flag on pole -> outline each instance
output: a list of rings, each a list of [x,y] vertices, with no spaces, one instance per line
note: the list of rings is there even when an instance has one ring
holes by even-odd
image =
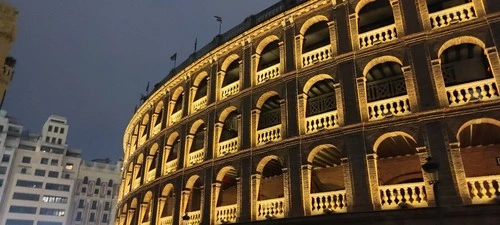
[[[146,93],[148,93],[149,89],[150,82],[148,81],[146,89]]]
[[[218,22],[222,22],[222,17],[218,16],[214,16]]]
[[[197,50],[197,38],[195,39],[194,48],[194,52],[198,51]]]
[[[170,58],[170,60],[175,61],[177,58],[177,53],[173,54]]]

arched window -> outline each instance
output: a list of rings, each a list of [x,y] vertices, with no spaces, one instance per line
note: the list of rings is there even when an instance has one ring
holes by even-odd
[[[427,4],[427,9],[429,13],[430,24],[433,29],[444,27],[477,18],[476,10],[472,0],[426,0]]]
[[[257,128],[257,145],[262,145],[273,141],[277,141],[281,140],[281,131],[282,127],[281,120],[281,101],[279,95],[275,94],[267,98],[260,108],[260,113]]]
[[[331,129],[339,126],[338,122],[338,118],[336,98],[335,89],[334,84],[332,79],[327,76],[325,77],[319,75],[319,76],[311,78],[311,80],[317,80],[312,86],[307,89],[305,86],[306,106],[306,120],[305,129],[306,133],[314,133],[321,130],[326,129]]]
[[[147,140],[148,136],[147,134],[149,127],[149,117],[147,114],[143,117],[140,128],[139,129],[139,138],[140,136],[139,142],[139,146],[143,145]]]
[[[152,219],[153,207],[153,195],[151,191],[150,192],[149,190],[143,198],[142,203],[143,207],[141,207],[140,217],[141,223],[139,224],[145,225],[149,225]]]
[[[258,61],[257,68],[257,74],[256,83],[259,84],[263,83],[271,79],[274,79],[280,76],[281,73],[280,68],[280,48],[278,39],[269,38],[262,41],[262,42],[259,46],[257,50]],[[266,45],[263,48],[262,45]],[[261,51],[259,48],[262,48]]]
[[[135,162],[134,170],[133,174],[133,178],[132,189],[136,189],[136,188],[140,187],[143,174],[144,174],[144,165],[143,167],[144,157],[142,153],[137,157],[137,158]]]
[[[203,161],[205,157],[205,145],[206,127],[204,122],[200,120],[193,124],[192,129],[191,127],[190,137],[192,137],[192,141],[189,156],[188,154],[187,166],[190,166],[199,163],[203,162]]]
[[[181,215],[187,214],[189,216],[189,220],[188,224],[197,224],[201,223],[201,201],[203,197],[203,185],[202,181],[199,176],[195,175],[195,176],[190,177],[186,184],[186,189],[183,196],[185,199],[186,197],[190,200],[187,201],[186,209],[181,210],[185,212]]]
[[[324,21],[319,21],[313,24],[305,30],[304,37],[302,47],[302,67],[306,67],[314,64],[320,62],[330,59],[332,56],[332,49],[330,41],[330,35],[329,28],[327,20],[322,20]]]
[[[161,102],[158,102],[155,108],[152,118],[152,127],[153,127],[152,131],[152,135],[156,135],[157,134],[161,131],[162,127],[163,120],[164,114],[164,105],[163,101],[159,101]]]
[[[113,188],[113,181],[111,178],[108,182],[108,187]]]
[[[237,176],[237,172],[234,168],[229,166],[222,169],[217,176],[216,182],[221,185],[214,185],[213,192],[217,196],[216,207],[216,216],[215,220],[217,224],[236,223],[239,216],[237,208],[238,196],[237,191],[238,187]]]
[[[133,131],[133,133],[131,137],[131,150],[129,154],[133,154],[137,148],[138,137],[139,135],[139,130],[138,125],[135,125]]]
[[[171,116],[170,117],[170,123],[171,125],[177,122],[182,118],[183,114],[183,110],[184,94],[184,90],[180,87],[176,89],[176,90],[172,95],[170,105]]]
[[[97,178],[96,183],[97,186],[101,185],[101,178]]]
[[[175,207],[174,189],[172,184],[166,184],[161,193],[161,197],[158,200],[158,216],[159,220],[157,224],[173,224],[173,214],[175,209],[174,205]]]
[[[238,137],[239,128],[238,127],[238,114],[236,109],[228,114],[223,123],[222,127],[220,131],[220,135],[217,155],[222,156],[231,153],[237,152],[239,148]]]
[[[167,141],[164,153],[163,159],[165,164],[163,167],[164,168],[163,173],[164,175],[168,174],[177,170],[178,164],[178,157],[181,147],[180,138],[177,132],[173,132],[175,133],[171,134]]]
[[[208,90],[208,74],[205,72],[203,72],[194,80],[193,85],[191,93],[194,95],[193,99],[192,112],[195,112],[202,109],[206,107],[208,100],[207,96]]]
[[[158,157],[159,148],[157,143],[156,143],[150,148],[149,153],[146,159],[146,167],[147,165],[145,177],[146,178],[146,182],[150,182],[156,179],[156,172]]]
[[[283,170],[284,166],[278,158],[274,156],[269,156],[260,161],[257,172],[261,178],[258,190],[254,190],[257,197],[257,205],[254,210],[256,210],[256,220],[263,220],[275,218],[283,218],[287,216],[288,211],[288,207],[285,203],[284,181]]]
[[[220,98],[223,99],[228,97],[239,92],[240,86],[239,88],[240,66],[238,55],[233,57],[225,60],[232,60],[232,62],[226,67],[228,68],[222,68],[223,80],[222,78],[221,91],[220,90],[221,95]]]
[[[86,175],[83,180],[83,184],[88,184],[89,179],[88,178]]]
[[[364,48],[390,41],[397,39],[397,31],[396,27],[392,8],[389,0],[376,0],[368,3],[361,8],[358,13],[358,30],[359,44],[360,48]]]

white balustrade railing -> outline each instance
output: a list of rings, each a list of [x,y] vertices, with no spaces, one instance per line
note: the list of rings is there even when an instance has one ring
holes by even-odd
[[[215,223],[218,224],[235,223],[238,217],[237,205],[235,204],[230,205],[217,207],[216,208],[216,214]]]
[[[273,141],[277,141],[281,140],[281,129],[282,125],[280,124],[274,126],[262,129],[257,131],[257,145],[263,145],[269,142]]]
[[[143,145],[147,140],[147,136],[145,133],[139,140],[139,145]]]
[[[148,170],[147,177],[147,182],[149,182],[153,181],[156,177],[156,169],[157,168],[153,169],[149,171]]]
[[[140,186],[140,182],[141,178],[136,178],[133,182],[132,188],[135,189],[139,187]]]
[[[493,203],[500,198],[500,175],[492,175],[494,176],[471,177],[467,179],[467,183],[471,199],[473,204],[484,204]]]
[[[230,96],[239,92],[239,81],[236,81],[232,83],[225,86],[221,88],[221,98],[224,99]]]
[[[445,27],[454,24],[471,20],[477,18],[476,10],[475,10],[473,2],[460,5],[429,14],[430,23],[432,28],[435,29]]]
[[[411,113],[410,105],[409,103],[409,99],[407,95],[395,97],[380,100],[376,101],[367,103],[368,109],[369,119],[370,121],[382,119],[386,117],[395,116],[401,116],[406,115]]]
[[[394,24],[390,25],[375,29],[358,35],[359,37],[359,43],[360,49],[361,49],[373,46],[378,44],[387,42],[392,41],[397,39],[397,31],[396,26],[397,25]]]
[[[495,78],[489,78],[491,79],[486,79],[467,83],[446,87],[446,89],[449,106],[460,106],[471,102],[486,101],[499,99],[499,94],[496,83]]]
[[[279,63],[277,64],[261,70],[257,72],[257,84],[261,84],[267,81],[267,80],[274,79],[280,76],[280,65]]]
[[[159,220],[159,225],[173,225],[173,216],[169,216],[161,218]]]
[[[191,166],[195,164],[203,162],[205,154],[205,152],[204,148],[197,150],[193,152],[189,153],[188,158],[188,166]]]
[[[189,221],[188,219],[187,225],[197,225],[201,224],[201,210],[196,210],[198,211],[187,212],[187,213],[189,217]]]
[[[177,122],[181,119],[182,115],[182,109],[174,113],[172,113],[170,120],[172,124]]]
[[[160,123],[156,125],[155,125],[153,129],[153,135],[154,135],[158,134],[161,130],[161,123]]]
[[[177,170],[178,162],[178,160],[176,159],[169,161],[165,164],[166,169],[165,167],[164,173],[165,173],[164,175],[174,172]]]
[[[332,111],[316,115],[310,116],[306,118],[306,133],[308,134],[317,132],[324,129],[331,129],[339,126],[338,121],[338,114],[336,110]]]
[[[427,193],[426,195],[425,184],[422,182],[417,182],[415,183],[407,183],[392,185],[387,185],[379,186],[381,205],[382,209],[396,209],[406,207],[428,207]]]
[[[192,111],[195,112],[204,108],[207,106],[207,100],[208,100],[207,96],[204,96],[193,102],[193,106]]]
[[[282,197],[283,198],[278,198],[266,200],[261,200],[257,202],[257,220],[264,220],[270,218],[284,218],[285,216],[285,211],[287,207],[284,202],[284,198]]]
[[[238,150],[238,137],[237,137],[219,143],[218,146],[218,156],[223,156],[227,154],[237,152]]]
[[[311,51],[302,54],[302,67],[306,67],[314,64],[320,62],[327,60],[331,58],[332,58],[332,53],[331,46],[327,45]]]
[[[326,210],[330,210],[337,213],[340,212],[347,212],[347,208],[346,191],[344,190],[340,190],[338,191],[334,191],[318,193],[311,193],[310,196],[311,200],[310,205],[312,215],[316,215],[325,214]]]

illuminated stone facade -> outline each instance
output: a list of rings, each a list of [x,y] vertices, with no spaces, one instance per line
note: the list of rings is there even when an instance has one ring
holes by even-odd
[[[350,0],[281,1],[227,32],[196,53],[162,81],[133,116],[125,131],[123,144],[125,156],[115,225],[145,224],[223,224],[230,223],[309,224],[315,223],[380,224],[434,224],[441,219],[444,224],[499,224],[500,166],[500,106],[499,102],[500,64],[496,42],[500,41],[500,6],[496,0]],[[420,167],[430,155],[439,165],[439,195],[434,193],[427,174]],[[438,195],[442,208],[435,208]]]

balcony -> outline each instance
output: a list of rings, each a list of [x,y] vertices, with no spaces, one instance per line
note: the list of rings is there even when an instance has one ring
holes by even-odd
[[[411,113],[408,95],[393,97],[392,98],[384,99],[368,103],[368,108],[369,120],[372,121],[379,120],[387,117],[396,116],[401,116],[406,115]]]
[[[320,48],[310,51],[306,53],[302,54],[302,67],[305,67],[313,65],[317,63],[325,61],[332,58],[332,53],[331,46],[327,45]]]
[[[478,18],[477,17],[473,2],[468,3],[453,7],[436,12],[429,14],[429,17],[432,29],[436,29],[445,27],[450,25],[467,21]]]
[[[473,204],[483,204],[494,203],[494,201],[500,197],[500,175],[494,175],[490,176],[475,177],[467,178],[467,183],[471,199]]]
[[[218,146],[218,157],[223,156],[228,154],[233,153],[238,151],[238,137],[237,137],[219,143]]]
[[[166,175],[170,173],[175,172],[177,169],[178,164],[178,160],[176,159],[169,161],[165,164],[165,168],[164,175]]]
[[[275,218],[284,218],[285,216],[285,211],[284,198],[282,197],[278,198],[266,200],[261,200],[257,202],[257,220],[263,220]]]
[[[311,211],[311,215],[320,215],[324,214],[329,210],[336,213],[343,212],[347,212],[346,197],[346,190],[338,190],[340,191],[335,191],[310,194],[311,199],[310,206]]]
[[[239,91],[239,81],[235,81],[237,82],[234,82],[221,88],[221,99],[224,99],[230,96],[238,93]]]
[[[173,225],[173,216],[169,216],[161,218],[159,220],[159,225]]]
[[[397,209],[404,207],[404,205],[414,208],[417,207],[428,207],[428,201],[424,183],[422,182],[418,182],[414,183],[406,183],[393,185],[389,185],[379,186],[380,198],[381,202],[381,206],[383,210]]]
[[[187,225],[197,225],[201,224],[201,210],[196,210],[198,211],[188,212],[187,213],[190,219],[187,221]]]
[[[397,39],[397,33],[396,26],[397,25],[394,24],[386,26],[380,28],[363,33],[358,35],[359,37],[359,43],[360,49],[366,48],[383,43],[389,42]]]
[[[141,178],[139,178],[141,177],[137,178],[133,181],[132,188],[135,189],[139,187],[141,183]]]
[[[497,85],[494,77],[489,79],[481,80],[448,87],[446,89],[449,106],[452,107],[464,105],[470,102],[479,102],[486,101],[495,100],[499,98],[499,94],[497,89]]]
[[[264,69],[257,72],[257,84],[261,84],[269,80],[274,79],[280,76],[280,65],[279,63]]]
[[[161,130],[161,123],[160,123],[156,125],[155,125],[153,129],[153,135],[154,135],[158,134]]]
[[[149,182],[153,181],[156,177],[156,169],[157,168],[153,169],[149,171],[148,170],[147,177],[147,182]]]
[[[237,205],[235,204],[230,205],[217,207],[216,208],[216,219],[215,224],[220,225],[220,224],[235,223],[237,222],[238,214],[237,209]]]
[[[192,111],[195,112],[196,112],[206,107],[207,105],[208,100],[207,96],[204,96],[193,102],[193,106]]]
[[[257,146],[263,145],[269,142],[282,140],[281,139],[281,129],[282,125],[280,124],[265,128],[257,131]]]
[[[188,166],[191,166],[196,164],[199,163],[203,162],[205,154],[205,152],[204,148],[197,150],[193,152],[189,153],[188,158]]]
[[[182,116],[182,109],[174,113],[172,113],[171,118],[171,122],[172,124],[177,122],[180,121],[180,120]]]
[[[338,121],[338,114],[336,110],[312,116],[307,117],[306,120],[306,133],[309,134],[314,133],[320,131],[324,129],[331,129],[335,128],[339,126]]]

